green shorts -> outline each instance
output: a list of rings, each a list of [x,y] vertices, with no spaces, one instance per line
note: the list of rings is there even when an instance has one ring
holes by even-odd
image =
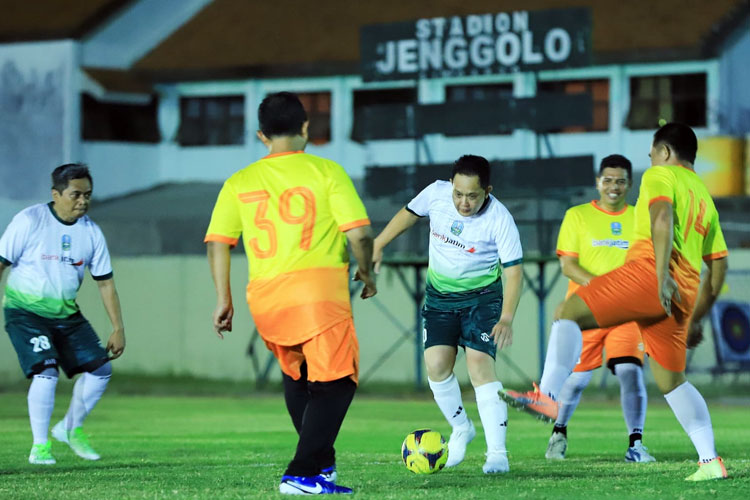
[[[15,349],[22,369],[27,379],[47,368],[60,366],[69,378],[80,372],[93,370],[107,362],[108,356],[93,328],[80,312],[65,318],[46,318],[18,308],[4,308],[5,328]]]
[[[423,325],[423,341],[425,349],[436,345],[461,346],[484,352],[495,358],[496,352],[496,345],[491,336],[492,330],[499,320],[502,309],[502,282],[499,280],[486,288],[457,293],[440,293],[428,283],[425,304],[422,309]]]

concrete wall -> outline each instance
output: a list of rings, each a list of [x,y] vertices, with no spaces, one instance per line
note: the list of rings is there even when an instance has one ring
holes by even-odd
[[[192,256],[114,259],[115,277],[124,310],[127,338],[125,355],[113,364],[119,377],[130,373],[160,375],[179,375],[252,381],[255,377],[253,363],[245,354],[254,328],[244,298],[247,270],[244,256],[238,255],[233,258],[232,278],[235,307],[234,331],[221,342],[212,331],[211,315],[216,301],[205,257]],[[361,373],[365,382],[414,382],[416,368],[413,330],[415,306],[393,270],[387,268],[379,278],[379,300],[387,315],[372,301],[354,300],[354,313],[361,349]],[[538,310],[536,297],[527,289],[524,293],[514,325],[514,345],[498,357],[497,372],[501,380],[511,386],[523,383],[524,375],[538,380]],[[79,304],[105,343],[109,333],[109,323],[94,282],[87,278],[79,294]],[[7,334],[0,336],[0,379],[9,381],[23,379]],[[713,362],[715,352],[707,329],[707,340],[696,352],[692,361],[693,367],[709,367]],[[746,276],[730,280],[729,296],[750,302],[750,285]],[[561,278],[551,292],[546,308],[548,326],[555,306],[564,297],[566,282]],[[750,250],[734,250],[730,256],[730,268],[750,270]],[[256,345],[261,369],[267,361],[268,352],[260,341]],[[455,372],[463,382],[468,382],[462,355]],[[403,335],[407,337],[386,360],[381,358]],[[547,277],[554,274],[558,266],[553,262],[547,266]],[[279,369],[274,365],[271,371],[274,380],[279,380]],[[536,273],[534,264],[527,264],[526,269],[532,277]],[[407,282],[413,278],[413,272],[406,271]],[[504,358],[505,354],[513,362],[513,367]],[[391,315],[401,326],[390,321]]]

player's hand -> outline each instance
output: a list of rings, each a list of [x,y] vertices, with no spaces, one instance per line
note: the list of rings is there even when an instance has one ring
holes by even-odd
[[[671,316],[672,312],[671,308],[673,300],[678,303],[682,301],[679,293],[677,284],[669,273],[660,285],[659,290],[659,299],[668,317]]]
[[[113,331],[108,340],[106,346],[106,351],[110,353],[109,359],[112,360],[119,358],[123,354],[125,347],[125,341],[124,330],[120,329]]]
[[[374,270],[375,274],[379,274],[380,272],[381,263],[383,258],[383,246],[378,243],[377,238],[374,242],[372,259],[374,266]]]
[[[698,346],[702,342],[703,338],[703,326],[701,321],[691,321],[689,325],[687,339],[686,343],[688,349],[692,349]]]
[[[353,280],[356,281],[361,281],[364,285],[360,296],[363,300],[371,297],[377,294],[377,288],[374,276],[368,271],[363,271],[362,269],[358,269],[355,274]]]
[[[497,350],[501,350],[512,345],[513,332],[511,323],[500,319],[495,325],[492,330],[491,336],[494,342],[497,346]]]
[[[233,306],[231,302],[225,303],[218,302],[215,310],[213,314],[213,319],[214,329],[217,335],[220,339],[224,338],[223,332],[232,330]]]

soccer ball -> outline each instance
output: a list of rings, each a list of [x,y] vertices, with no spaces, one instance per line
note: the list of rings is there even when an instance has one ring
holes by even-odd
[[[428,429],[420,429],[412,432],[407,435],[402,445],[402,457],[407,469],[416,474],[431,474],[440,470],[445,466],[448,456],[448,447],[446,442],[439,432]]]

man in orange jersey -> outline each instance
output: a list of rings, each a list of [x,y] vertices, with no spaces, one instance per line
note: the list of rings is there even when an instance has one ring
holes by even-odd
[[[220,338],[232,328],[233,307],[230,286],[230,250],[242,235],[249,266],[248,302],[258,332],[281,365],[287,408],[299,437],[296,453],[283,476],[279,488],[285,494],[352,493],[351,489],[336,485],[334,442],[355,392],[358,374],[358,346],[350,306],[347,240],[359,266],[354,278],[363,281],[362,299],[366,299],[378,293],[371,273],[373,240],[368,217],[350,179],[341,166],[332,161],[304,153],[308,127],[307,115],[296,95],[283,92],[266,96],[259,108],[260,140],[269,148],[269,155],[237,172],[226,181],[218,197],[207,233],[208,257],[217,294],[217,304],[213,315],[214,327]]]
[[[630,161],[622,155],[614,154],[606,157],[601,161],[596,181],[596,187],[600,195],[599,199],[567,209],[558,237],[557,252],[563,274],[570,279],[566,297],[570,296],[581,286],[585,286],[595,277],[610,271],[624,264],[633,234],[634,222],[634,208],[626,203],[626,196],[632,184],[632,166]],[[606,365],[619,380],[622,408],[629,434],[629,446],[624,456],[627,462],[652,462],[656,460],[641,442],[646,415],[647,395],[642,370],[644,354],[643,343],[638,325],[633,321],[616,327],[583,330],[583,348],[572,374],[568,377],[559,394],[559,410],[545,455],[548,460],[564,460],[567,447],[567,426],[595,369],[602,365],[602,354],[606,350]]]
[[[726,275],[728,254],[715,206],[705,186],[692,167],[698,147],[696,136],[688,126],[670,122],[655,132],[650,154],[652,166],[644,174],[635,211],[636,220],[632,247],[623,266],[593,279],[567,299],[551,329],[549,344],[555,355],[547,357],[539,388],[525,393],[507,391],[502,395],[509,403],[544,418],[555,418],[557,413],[557,396],[581,352],[581,329],[608,327],[634,320],[639,323],[655,381],[698,452],[699,470],[685,479],[693,481],[727,478],[727,472],[715,449],[713,430],[707,406],[701,395],[685,378],[686,348],[695,345],[700,335],[700,322],[718,296]],[[706,262],[708,270],[701,283],[702,260]]]

